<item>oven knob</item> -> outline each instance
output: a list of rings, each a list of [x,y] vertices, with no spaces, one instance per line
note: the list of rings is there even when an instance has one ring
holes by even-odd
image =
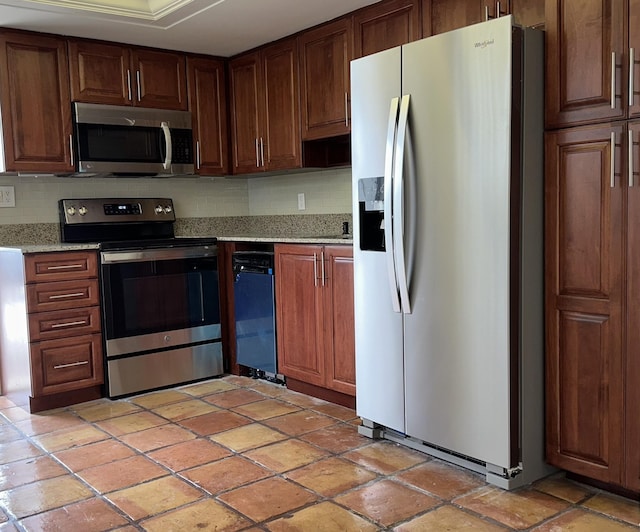
[[[164,207],[164,213],[166,214],[170,214],[172,211],[172,207],[168,205]]]
[[[75,207],[71,206],[67,208],[67,214],[71,216],[75,215],[76,211]]]
[[[161,205],[157,205],[154,210],[156,214],[162,214],[164,211],[163,207]]]
[[[85,206],[81,206],[78,210],[78,213],[82,216],[86,215],[88,211],[88,210]]]

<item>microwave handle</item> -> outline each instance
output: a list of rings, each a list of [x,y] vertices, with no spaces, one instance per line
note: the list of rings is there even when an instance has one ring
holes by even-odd
[[[172,144],[171,133],[167,122],[161,122],[161,128],[163,132],[165,137],[166,151],[166,155],[165,160],[162,167],[166,170],[170,170],[172,159]]]

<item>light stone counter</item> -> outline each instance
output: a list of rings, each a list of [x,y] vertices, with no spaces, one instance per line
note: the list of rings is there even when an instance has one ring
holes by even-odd
[[[51,244],[31,244],[0,247],[0,251],[8,251],[19,252],[23,254],[34,253],[57,252],[87,250],[97,250],[100,246],[95,243],[67,244],[63,243],[53,243]]]

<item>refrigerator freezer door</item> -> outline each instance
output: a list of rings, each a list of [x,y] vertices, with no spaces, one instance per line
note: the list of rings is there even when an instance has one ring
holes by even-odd
[[[502,467],[510,467],[510,318],[509,309],[510,239],[511,65],[511,17],[507,17],[432,37],[403,47],[402,70],[403,94],[411,94],[410,126],[416,170],[417,232],[410,284],[412,313],[405,316],[406,433],[431,444]]]
[[[351,65],[352,155],[354,235],[355,330],[356,350],[356,408],[359,416],[404,433],[404,374],[402,328],[402,315],[393,309],[393,294],[389,281],[388,257],[382,244],[378,252],[364,245],[367,238],[362,232],[368,231],[361,217],[361,209],[378,209],[377,216],[372,217],[378,227],[373,228],[377,233],[385,223],[383,213],[386,207],[382,201],[360,202],[362,190],[369,188],[372,183],[383,183],[389,116],[392,99],[400,96],[401,66],[400,47],[353,61]]]

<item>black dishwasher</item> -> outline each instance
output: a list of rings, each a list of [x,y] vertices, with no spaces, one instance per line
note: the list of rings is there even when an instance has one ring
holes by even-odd
[[[236,355],[237,363],[250,368],[253,376],[277,380],[274,286],[274,253],[266,251],[239,251],[232,254],[232,264],[234,276],[234,294],[236,337]]]

